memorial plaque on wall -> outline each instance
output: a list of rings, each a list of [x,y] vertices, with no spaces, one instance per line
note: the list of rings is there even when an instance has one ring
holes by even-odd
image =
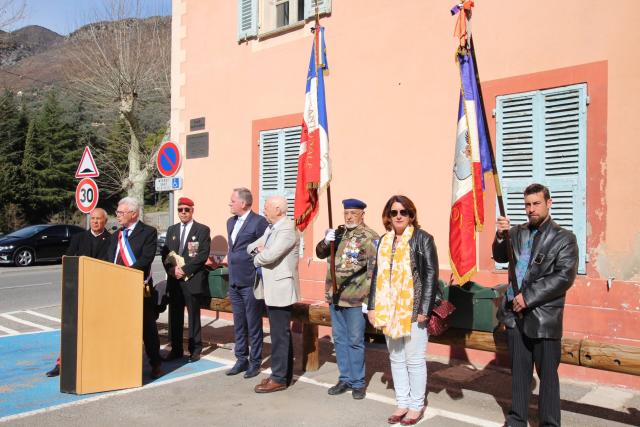
[[[191,135],[187,135],[186,140],[186,158],[189,159],[208,157],[209,153],[209,132],[205,132]]]
[[[190,120],[190,131],[194,131],[203,130],[205,127],[205,117],[201,117],[199,118],[195,118]]]

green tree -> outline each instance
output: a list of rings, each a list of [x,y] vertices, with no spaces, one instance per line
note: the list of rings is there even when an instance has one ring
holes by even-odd
[[[73,209],[74,192],[76,184],[74,177],[77,164],[81,154],[81,149],[76,129],[64,119],[66,113],[60,105],[56,94],[53,90],[48,95],[38,115],[30,122],[27,134],[22,168],[25,175],[24,183],[27,196],[24,204],[27,217],[33,222],[46,220],[55,214],[60,214],[64,217],[70,215]]]
[[[8,231],[21,225],[21,199],[23,195],[20,190],[21,176],[21,167],[24,150],[25,139],[28,125],[28,119],[24,109],[19,108],[13,93],[6,90],[0,97],[0,230]]]

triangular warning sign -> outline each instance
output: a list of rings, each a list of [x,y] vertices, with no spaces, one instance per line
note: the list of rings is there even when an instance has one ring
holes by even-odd
[[[88,145],[85,148],[77,169],[75,176],[77,178],[94,177],[98,177],[99,173]]]

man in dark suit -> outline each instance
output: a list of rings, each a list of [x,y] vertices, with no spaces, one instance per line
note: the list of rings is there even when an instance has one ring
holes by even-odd
[[[117,220],[121,227],[112,235],[108,252],[108,261],[143,271],[145,291],[143,305],[143,339],[145,350],[151,366],[151,376],[154,380],[162,375],[158,330],[156,322],[156,298],[154,298],[153,283],[151,275],[151,266],[155,256],[157,241],[157,232],[155,228],[145,224],[139,220],[141,204],[136,198],[126,197],[119,201],[116,213]]]
[[[107,252],[111,235],[105,228],[107,220],[107,215],[105,210],[101,208],[95,208],[90,215],[90,230],[80,233],[75,234],[71,239],[70,244],[65,255],[70,256],[86,256],[102,260],[106,260],[107,256]],[[58,357],[55,367],[45,374],[49,377],[54,377],[59,375],[60,371],[60,357]]]
[[[250,209],[253,201],[251,192],[245,188],[237,188],[232,191],[229,205],[232,215],[227,222],[227,227],[229,247],[227,258],[229,274],[229,296],[232,306],[234,322],[235,346],[234,351],[236,359],[235,365],[228,371],[226,375],[235,375],[245,371],[244,378],[255,377],[259,373],[262,360],[262,348],[263,340],[262,317],[264,306],[261,300],[256,300],[253,291],[256,272],[252,258],[246,251],[248,245],[262,236],[268,224],[265,218],[256,214]]]
[[[210,228],[193,220],[194,208],[194,203],[190,198],[182,197],[178,201],[178,214],[180,222],[169,227],[166,234],[165,244],[162,250],[162,256],[163,264],[168,275],[167,286],[169,297],[170,327],[171,351],[165,360],[183,358],[183,336],[184,310],[186,305],[188,316],[188,333],[189,339],[188,348],[190,355],[188,361],[193,362],[199,360],[202,349],[200,309],[201,299],[208,286],[208,275],[205,269],[205,263],[208,259],[210,247]],[[185,264],[176,263],[176,255],[183,258]]]
[[[507,426],[527,426],[529,401],[531,394],[531,384],[534,365],[540,379],[540,386],[538,408],[540,425],[560,426],[561,418],[559,380],[557,370],[560,362],[564,304],[566,293],[575,280],[578,262],[578,248],[575,234],[557,225],[549,215],[552,202],[548,188],[540,184],[532,184],[524,190],[525,208],[529,222],[511,227],[508,218],[499,217],[497,221],[497,231],[493,246],[493,257],[498,262],[509,262],[509,276],[510,286],[498,316],[507,328],[508,345],[511,362],[512,378],[512,405],[507,417]],[[513,256],[510,261],[508,241],[512,244]]]

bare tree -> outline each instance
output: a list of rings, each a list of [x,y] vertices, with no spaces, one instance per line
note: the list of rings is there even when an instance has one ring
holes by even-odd
[[[111,140],[110,152],[127,153],[127,162],[124,168],[105,151],[96,153],[107,170],[104,174],[108,181],[106,190],[112,192],[126,191],[127,195],[143,201],[145,184],[152,176],[156,146],[144,144],[145,133],[139,126],[140,111],[146,106],[159,103],[169,108],[170,96],[170,20],[164,16],[141,19],[141,0],[104,0],[103,13],[96,15],[96,22],[84,27],[69,35],[73,45],[70,63],[67,69],[67,76],[80,98],[94,104],[107,113],[116,113],[122,121],[127,138]]]
[[[0,29],[4,29],[24,18],[25,14],[26,5],[25,0],[0,0]]]

